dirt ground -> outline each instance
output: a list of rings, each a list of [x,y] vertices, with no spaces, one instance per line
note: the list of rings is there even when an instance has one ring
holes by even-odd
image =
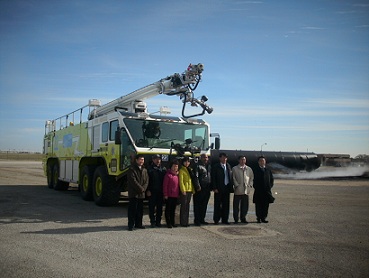
[[[98,207],[92,202],[82,201],[75,186],[64,192],[60,192],[47,188],[41,162],[0,160],[0,268],[3,277],[128,277],[136,276],[147,277],[369,277],[369,179],[320,179],[308,180],[277,178],[273,192],[277,201],[270,206],[269,224],[256,224],[253,204],[251,202],[247,218],[250,223],[246,225],[213,225],[175,229],[153,228],[131,232],[127,232],[127,202],[123,200],[115,207]],[[212,223],[212,197],[208,208],[207,221]],[[149,225],[146,207],[144,223]],[[190,224],[193,217],[191,209]]]
[[[46,179],[42,167],[42,162],[29,161],[7,160],[0,160],[0,185],[46,185]]]

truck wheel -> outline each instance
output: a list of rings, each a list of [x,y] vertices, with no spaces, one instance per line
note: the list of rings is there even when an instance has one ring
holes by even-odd
[[[59,168],[57,164],[55,164],[53,170],[53,187],[55,190],[64,191],[68,189],[69,188],[69,184],[70,183],[59,180]]]
[[[53,189],[54,185],[53,184],[53,166],[50,164],[48,164],[47,167],[47,182],[48,188]]]
[[[80,175],[79,188],[82,199],[88,201],[92,200],[93,198],[92,188],[93,174],[94,173],[93,168],[88,166],[84,166],[81,171]]]
[[[100,206],[107,206],[116,205],[119,201],[120,195],[120,191],[115,181],[115,179],[108,175],[107,170],[105,166],[99,166],[96,170],[94,174],[93,185],[93,197],[96,204]]]

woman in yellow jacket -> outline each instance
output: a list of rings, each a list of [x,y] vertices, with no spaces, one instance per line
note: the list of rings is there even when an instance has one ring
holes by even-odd
[[[180,197],[180,205],[181,203],[180,212],[180,225],[183,227],[188,227],[189,225],[189,213],[190,203],[192,196],[193,193],[195,193],[195,189],[193,184],[191,180],[191,176],[189,172],[193,170],[189,167],[190,163],[190,159],[188,157],[184,157],[182,161],[182,166],[179,171],[179,175]]]

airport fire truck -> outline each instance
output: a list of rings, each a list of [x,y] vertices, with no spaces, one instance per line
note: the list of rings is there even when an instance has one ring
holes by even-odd
[[[183,73],[176,73],[103,105],[98,100],[93,99],[85,106],[53,120],[46,120],[43,151],[44,155],[43,165],[48,187],[58,190],[67,190],[70,183],[76,183],[83,199],[88,200],[94,200],[97,205],[114,205],[119,201],[121,192],[127,191],[127,172],[136,154],[145,154],[146,162],[151,161],[151,155],[160,154],[164,163],[175,157],[180,158],[186,156],[196,157],[203,153],[210,153],[210,149],[214,147],[214,143],[210,144],[210,132],[209,125],[197,117],[213,111],[206,103],[208,97],[195,98],[194,92],[200,81],[204,67],[203,64],[190,64]],[[171,96],[179,96],[183,104],[181,117],[168,116],[163,108],[160,114],[149,114],[145,100],[161,94]],[[196,114],[186,115],[186,105],[197,107]],[[215,148],[219,147],[219,141],[215,140]]]

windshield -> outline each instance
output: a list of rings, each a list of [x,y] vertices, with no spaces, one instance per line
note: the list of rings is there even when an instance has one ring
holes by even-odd
[[[162,148],[171,148],[172,143],[177,144],[185,144],[185,141],[189,139],[192,140],[192,145],[197,147],[202,150],[206,150],[209,146],[208,137],[208,126],[201,124],[182,123],[174,122],[164,122],[152,120],[134,119],[125,118],[124,122],[134,141],[137,147]]]

